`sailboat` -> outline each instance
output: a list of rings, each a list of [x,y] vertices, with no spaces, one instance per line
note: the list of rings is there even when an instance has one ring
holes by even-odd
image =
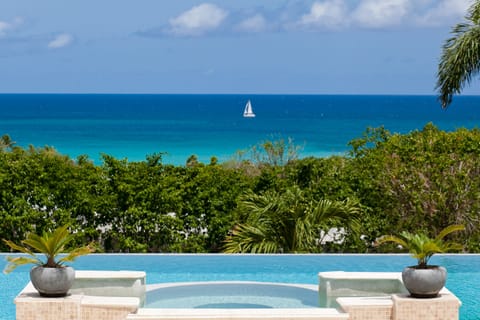
[[[247,102],[245,107],[243,116],[246,117],[255,117],[255,114],[253,113],[252,104],[251,106],[251,102],[249,99],[248,102]]]

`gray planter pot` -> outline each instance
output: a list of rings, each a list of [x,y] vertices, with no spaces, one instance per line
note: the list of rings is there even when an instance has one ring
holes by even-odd
[[[440,266],[430,266],[426,269],[419,269],[415,266],[411,267],[406,267],[402,273],[402,279],[406,288],[410,293],[412,297],[419,298],[430,298],[437,297],[439,292],[445,285],[447,276],[447,272],[445,268]]]
[[[31,269],[30,274],[30,278],[33,285],[38,292],[41,296],[50,297],[59,297],[66,296],[69,290],[72,286],[75,278],[75,272],[72,267],[52,268],[47,268],[40,266],[38,266]]]

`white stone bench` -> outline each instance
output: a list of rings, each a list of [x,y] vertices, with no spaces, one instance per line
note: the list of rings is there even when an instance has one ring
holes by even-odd
[[[401,273],[377,272],[352,272],[335,271],[331,272],[323,272],[319,273],[319,298],[324,307],[337,307],[337,298],[342,297],[359,297],[390,296],[393,294],[401,294],[407,292],[403,284],[401,277]]]
[[[77,270],[75,273],[75,280],[70,291],[71,294],[81,294],[91,296],[129,297],[135,297],[140,299],[142,306],[145,299],[146,289],[146,273],[137,271],[81,271]]]

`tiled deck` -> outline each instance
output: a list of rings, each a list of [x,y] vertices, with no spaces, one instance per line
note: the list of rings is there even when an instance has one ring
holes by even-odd
[[[140,308],[145,292],[145,272],[80,272],[76,273],[79,280],[69,296],[62,298],[41,298],[30,283],[25,288],[15,300],[17,320],[171,320],[175,319],[190,320],[206,319],[223,320],[251,320],[255,319],[304,320],[310,319],[329,320],[455,320],[459,317],[458,310],[462,302],[445,288],[439,297],[430,299],[419,299],[411,298],[402,293],[395,293],[382,296],[335,296],[338,308],[273,309],[154,309]],[[341,288],[335,293],[344,292],[355,294],[364,289],[363,285],[354,284],[355,291],[346,291],[345,280],[355,281],[365,279],[389,280],[398,279],[398,274],[366,273],[348,273],[330,273],[326,275],[327,281],[334,281],[336,277],[342,281],[337,283],[331,282],[328,290]]]

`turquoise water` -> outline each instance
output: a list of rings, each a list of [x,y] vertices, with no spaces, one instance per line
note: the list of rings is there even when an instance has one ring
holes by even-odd
[[[254,281],[311,284],[318,284],[317,273],[324,271],[361,271],[400,272],[404,266],[413,264],[413,260],[407,255],[192,255],[169,255],[153,254],[149,255],[117,254],[95,254],[81,257],[75,262],[74,267],[79,270],[134,270],[147,272],[147,284],[175,282],[202,281]],[[461,314],[461,320],[469,320],[480,319],[480,310],[477,306],[477,302],[480,295],[480,255],[437,255],[432,258],[432,264],[439,264],[445,266],[448,271],[447,288],[462,300]],[[14,298],[29,281],[28,274],[29,268],[23,267],[8,275],[0,274],[0,299],[4,304],[0,312],[0,320],[13,320],[15,316]],[[0,267],[3,269],[5,263],[4,254],[0,254]]]
[[[455,98],[454,103],[448,110],[442,110],[435,96],[281,95],[196,95],[64,94],[0,94],[0,135],[7,134],[21,146],[52,146],[61,153],[74,157],[84,154],[99,164],[101,153],[136,161],[145,160],[146,155],[161,152],[167,153],[164,157],[164,163],[183,164],[191,154],[197,155],[200,161],[208,163],[213,155],[221,161],[230,160],[238,150],[244,150],[265,140],[292,137],[296,144],[304,146],[300,156],[325,156],[344,153],[350,150],[348,142],[363,135],[367,127],[383,126],[392,132],[406,133],[416,129],[420,130],[430,121],[443,130],[453,130],[460,127],[472,128],[480,126],[480,96],[463,96]],[[249,98],[252,102],[256,117],[247,119],[242,117],[244,105]]]
[[[235,281],[233,282],[206,282],[186,284],[169,285],[152,290],[147,292],[145,308],[192,308],[196,309],[207,308],[250,308],[317,308],[320,306],[326,306],[325,301],[322,305],[319,300],[318,287],[314,285],[310,288],[299,287],[294,284],[279,284],[260,282],[243,282]]]

